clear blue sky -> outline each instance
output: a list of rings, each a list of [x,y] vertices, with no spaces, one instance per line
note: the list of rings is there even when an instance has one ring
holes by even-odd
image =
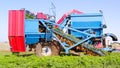
[[[119,39],[120,42],[120,29],[119,31],[120,27],[120,0],[1,0],[0,3],[0,41],[8,41],[8,10],[14,9],[18,9],[25,8],[31,11],[36,13],[36,12],[40,11],[45,13],[49,13],[50,3],[50,1],[52,1],[56,7],[57,20],[60,19],[61,16],[66,12],[72,9],[76,9],[81,11],[85,13],[96,13],[100,11],[98,10],[102,10],[104,14],[105,19],[107,23],[108,28],[104,30],[104,33],[112,33],[116,34]]]

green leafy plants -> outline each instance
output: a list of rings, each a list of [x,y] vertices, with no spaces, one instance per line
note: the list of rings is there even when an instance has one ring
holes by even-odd
[[[33,15],[29,14],[26,13],[25,16],[26,14],[26,19],[34,19],[35,17]]]
[[[67,55],[60,56],[56,56],[42,57],[38,57],[34,55],[28,56],[22,56],[6,55],[8,56],[4,55],[0,56],[0,68],[119,68],[120,66],[120,53],[110,53],[110,54],[106,56],[101,56],[103,57],[99,56],[65,56]]]

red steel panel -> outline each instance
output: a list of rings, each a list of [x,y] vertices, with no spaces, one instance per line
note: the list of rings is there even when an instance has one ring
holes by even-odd
[[[77,10],[73,9],[74,10],[69,11],[62,16],[57,23],[57,24],[61,24],[67,16],[73,13],[76,14],[80,14],[84,13]]]
[[[8,27],[8,32],[9,42],[11,47],[11,51],[14,52],[25,52],[25,44],[24,31],[24,10],[10,10],[9,13],[9,19],[8,24],[9,22]]]
[[[13,52],[25,52],[25,48],[26,48],[24,44],[25,44],[24,41],[24,37],[22,36],[9,36],[9,41],[12,53]]]
[[[40,19],[45,19],[46,21],[47,17],[46,14],[45,14],[38,12],[37,14],[37,18]]]
[[[8,31],[9,29],[8,34],[10,36],[24,36],[24,10],[10,10],[9,13],[9,24],[8,28],[9,26]]]

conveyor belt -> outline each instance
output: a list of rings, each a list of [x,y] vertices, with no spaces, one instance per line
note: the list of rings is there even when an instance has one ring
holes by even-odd
[[[75,37],[62,32],[62,31],[56,28],[54,28],[53,30],[54,34],[58,37],[56,38],[59,38],[60,41],[63,42],[67,43],[69,46],[70,47],[77,43],[81,41],[81,40]],[[84,43],[80,44],[77,44],[79,45],[75,47],[75,49],[80,50],[84,52],[86,52],[86,54],[88,54],[96,56],[96,55],[103,56],[105,55],[103,51],[100,49],[94,48],[93,46],[89,45],[84,45]]]

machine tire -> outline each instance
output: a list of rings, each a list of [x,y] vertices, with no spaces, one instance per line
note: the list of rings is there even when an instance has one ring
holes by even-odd
[[[59,43],[52,41],[54,42],[42,42],[37,44],[36,49],[36,55],[39,56],[52,56],[59,55],[60,51],[59,45],[56,45]]]
[[[42,47],[41,43],[39,43],[36,45],[36,49],[35,52],[37,56],[41,56],[41,53]]]
[[[52,54],[53,55],[59,55],[61,50],[60,49],[60,44],[56,41],[52,41],[54,42],[51,42]]]

